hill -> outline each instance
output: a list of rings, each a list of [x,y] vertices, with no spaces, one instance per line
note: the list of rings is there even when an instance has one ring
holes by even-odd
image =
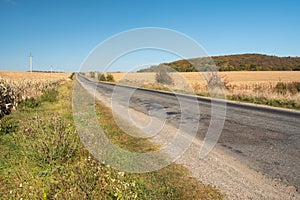
[[[239,54],[235,55],[231,55],[219,56],[208,57],[194,58],[186,60],[180,60],[168,63],[161,64],[157,66],[153,66],[149,68],[140,70],[137,72],[154,72],[158,70],[160,66],[166,65],[179,72],[186,72],[205,71],[209,68],[214,67],[214,63],[220,71],[300,71],[300,57],[280,57],[267,55],[257,54]]]

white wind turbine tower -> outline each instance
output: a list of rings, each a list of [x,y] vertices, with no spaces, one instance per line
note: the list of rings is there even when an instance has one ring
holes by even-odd
[[[30,72],[32,72],[33,66],[32,57],[33,57],[31,53],[30,52],[29,60],[30,64],[29,62],[30,66]]]

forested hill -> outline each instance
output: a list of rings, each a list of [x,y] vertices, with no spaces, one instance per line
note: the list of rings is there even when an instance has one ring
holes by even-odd
[[[194,58],[187,60],[180,60],[169,63],[163,63],[170,67],[179,72],[190,72],[197,71],[196,68],[200,71],[206,71],[207,68],[209,68],[215,64],[220,71],[293,71],[300,71],[300,57],[281,57],[273,56],[258,54],[236,54],[238,55],[216,56],[210,57]],[[153,72],[157,70],[161,65],[157,66],[153,66],[149,68],[140,70],[139,72]]]

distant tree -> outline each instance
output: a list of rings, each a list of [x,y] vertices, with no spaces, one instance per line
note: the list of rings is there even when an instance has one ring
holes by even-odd
[[[253,71],[257,71],[257,65],[255,64],[251,64],[250,66],[250,70]]]
[[[90,72],[90,77],[93,78],[95,78],[95,72],[93,71]]]
[[[221,71],[240,71],[249,70],[253,71],[264,70],[291,70],[300,71],[300,57],[281,57],[273,56],[258,54],[240,54],[236,55],[218,56],[209,57],[205,57],[195,58],[188,60],[187,59],[175,61],[170,63],[164,63],[168,66],[179,72],[203,71],[207,71],[207,69],[211,69],[215,64]],[[146,69],[140,70],[142,72],[157,72],[159,68],[159,64]],[[190,60],[195,65],[191,66]]]
[[[111,82],[115,82],[114,78],[112,74],[108,73],[106,77],[106,81]]]
[[[156,74],[156,79],[157,83],[159,83],[169,85],[173,84],[173,82],[172,78],[169,74],[169,72],[168,72],[166,67],[161,67],[159,71]]]
[[[98,80],[101,81],[106,81],[106,79],[105,74],[101,73],[99,73],[98,76]]]
[[[291,69],[294,71],[300,71],[300,65],[298,66],[296,66]]]

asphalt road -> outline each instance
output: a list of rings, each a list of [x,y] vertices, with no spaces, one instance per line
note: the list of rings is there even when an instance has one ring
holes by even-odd
[[[218,141],[218,146],[222,148],[245,163],[252,168],[274,179],[281,180],[286,184],[295,186],[299,191],[300,185],[300,112],[268,108],[264,106],[254,106],[247,104],[232,103],[228,102],[226,108],[226,120],[220,137]],[[211,103],[209,99],[198,97],[190,97],[180,96],[180,103],[175,95],[127,87],[119,86],[117,98],[113,98],[116,103],[125,105],[129,102],[129,106],[138,111],[148,114],[150,113],[156,117],[164,119],[168,123],[176,127],[180,127],[187,133],[197,130],[197,137],[203,139],[207,132],[208,127],[211,121]],[[112,84],[102,83],[95,83],[78,75],[79,80],[87,84],[97,85],[97,90],[106,96],[111,97],[116,86]],[[129,100],[125,97],[131,94]],[[200,115],[196,110],[200,109]]]

